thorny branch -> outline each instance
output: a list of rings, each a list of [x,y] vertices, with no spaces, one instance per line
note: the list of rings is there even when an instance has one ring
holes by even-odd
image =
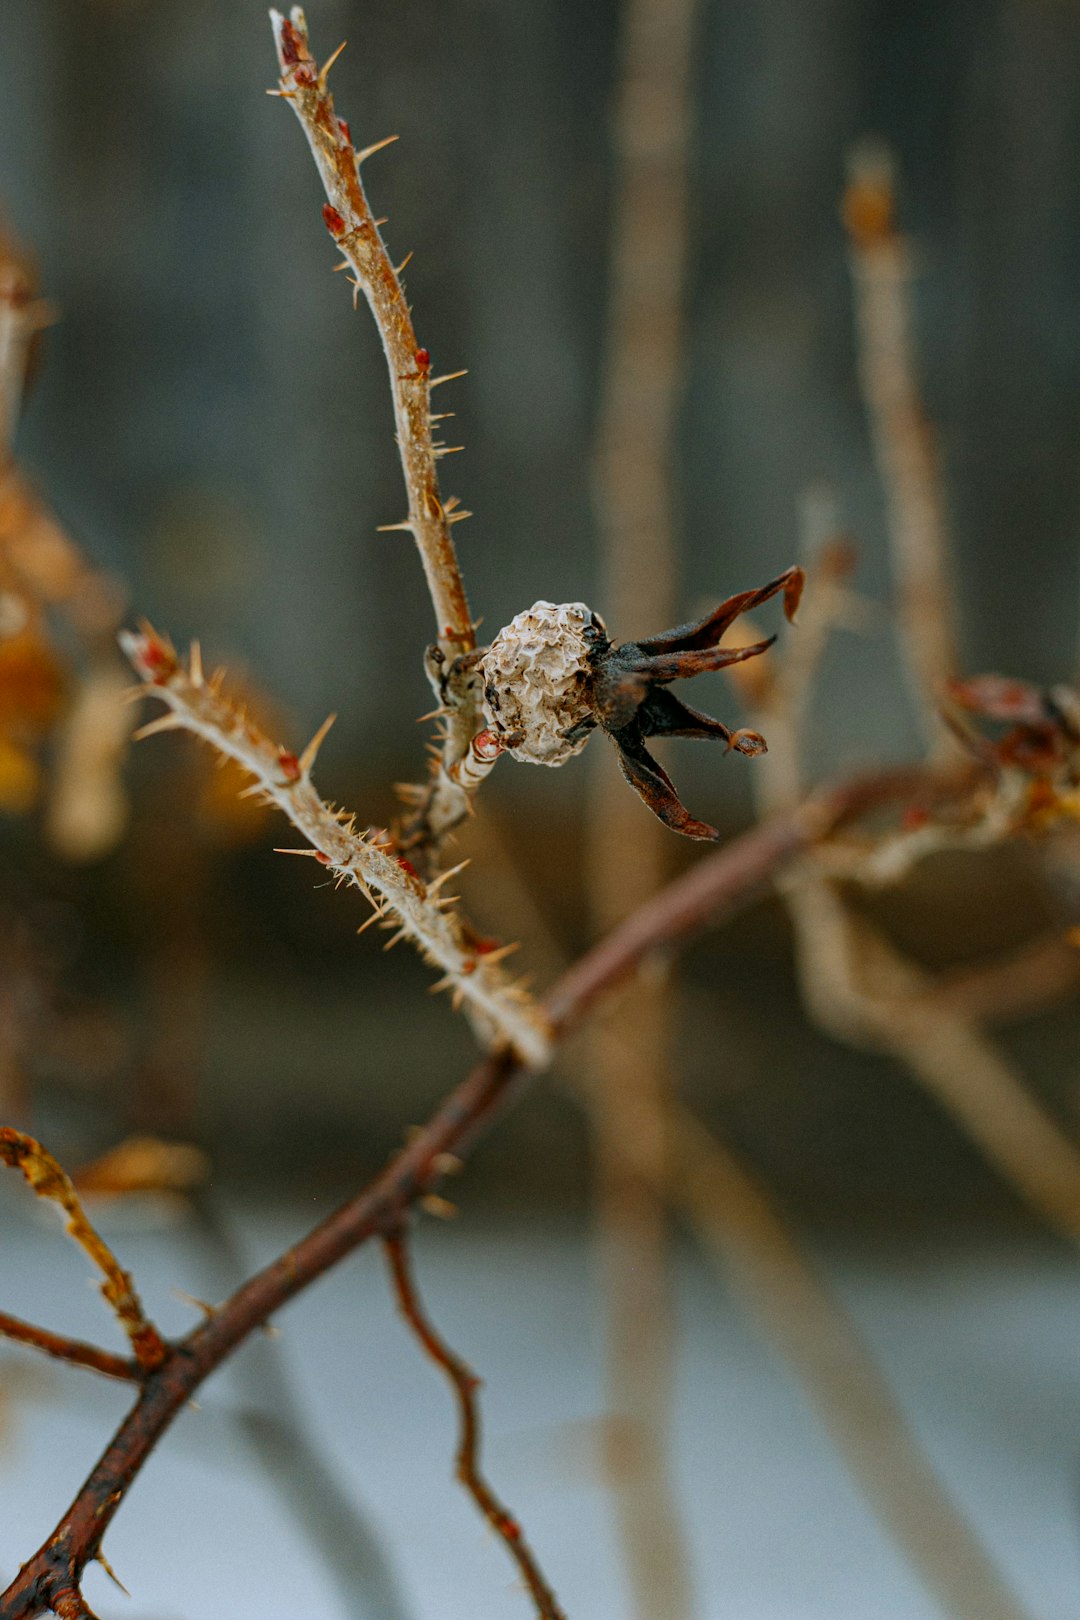
[[[442,499],[437,459],[459,448],[435,441],[430,391],[451,376],[432,376],[429,351],[419,345],[399,275],[388,254],[359,176],[362,161],[387,142],[357,152],[347,122],[336,115],[326,81],[334,57],[320,71],[312,54],[303,10],[294,6],[289,17],[270,11],[281,76],[277,93],[290,102],[304,130],[327,195],[322,219],[352,272],[354,291],[363,293],[376,324],[387,359],[400,457],[408,500],[408,517],[389,527],[411,532],[419,550],[436,617],[437,639],[427,658],[427,672],[445,718],[445,738],[431,787],[424,794],[408,832],[407,843],[417,864],[426,864],[447,834],[467,814],[469,790],[492,760],[482,761],[470,755],[472,739],[482,730],[478,682],[460,660],[476,649],[475,631],[451,533],[452,526],[467,516],[455,499]]]
[[[148,1372],[161,1365],[166,1355],[166,1347],[156,1328],[145,1315],[131,1278],[87,1219],[71,1179],[55,1159],[31,1137],[9,1127],[0,1129],[0,1162],[19,1170],[37,1195],[58,1204],[67,1216],[66,1230],[104,1276],[101,1291],[128,1338],[137,1361]]]
[[[73,1600],[85,1565],[97,1558],[112,1518],[159,1439],[205,1379],[259,1326],[329,1269],[368,1240],[399,1230],[408,1209],[438,1186],[450,1156],[465,1157],[509,1099],[524,1073],[514,1055],[504,1049],[490,1053],[448,1096],[428,1122],[368,1186],[244,1284],[186,1338],[167,1347],[164,1361],[144,1378],[139,1397],[53,1533],[0,1597],[0,1620],[30,1620]],[[912,772],[877,773],[817,794],[811,802],[736,839],[674,883],[613,932],[556,983],[544,1004],[559,1037],[577,1027],[604,993],[627,977],[649,953],[733,914],[758,894],[784,867],[845,818],[911,789]]]
[[[383,1241],[399,1310],[427,1355],[444,1371],[456,1394],[460,1418],[460,1435],[457,1456],[457,1477],[517,1564],[542,1620],[565,1620],[564,1614],[542,1573],[518,1523],[491,1489],[480,1469],[480,1414],[476,1394],[480,1381],[470,1367],[447,1345],[426,1315],[413,1274],[406,1237],[402,1230],[386,1234]]]
[[[694,41],[699,0],[623,0],[610,135],[614,165],[606,322],[592,485],[598,543],[599,597],[614,629],[630,635],[649,624],[674,624],[678,609],[678,507],[673,449],[683,378],[693,116]],[[671,1471],[669,1433],[674,1400],[674,1328],[663,1176],[670,1154],[669,1118],[675,1081],[672,1047],[677,1005],[668,965],[653,963],[623,988],[592,1026],[586,1060],[607,1382],[608,1475],[635,1620],[687,1620],[695,1608],[691,1565]],[[628,768],[653,788],[663,783],[620,752],[620,777],[605,757],[593,762],[588,809],[585,879],[593,929],[598,936],[659,890],[670,875],[674,854],[668,831],[657,819],[643,818],[620,778]]]
[[[326,725],[299,756],[272,744],[245,712],[222,694],[220,676],[205,680],[197,646],[185,667],[168,641],[146,627],[139,633],[124,632],[121,643],[149,691],[166,703],[170,712],[143,728],[141,736],[169,729],[185,729],[204,739],[255,777],[253,790],[284,812],[313,848],[290,853],[312,856],[340,881],[358,888],[374,906],[373,918],[394,928],[393,940],[407,936],[443,976],[433,988],[450,990],[456,1005],[466,1006],[484,1040],[506,1041],[531,1067],[544,1065],[550,1043],[545,1017],[524,989],[508,979],[499,964],[514,946],[491,947],[452,908],[455,897],[445,894],[444,886],[457,867],[427,883],[379,832],[361,831],[348,813],[333,809],[318,796],[309,778]]]

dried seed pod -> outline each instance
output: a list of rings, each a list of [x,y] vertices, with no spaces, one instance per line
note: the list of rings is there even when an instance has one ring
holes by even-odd
[[[583,749],[592,725],[589,655],[598,640],[607,640],[603,626],[591,609],[581,603],[556,604],[539,600],[529,609],[518,614],[485,651],[479,666],[483,680],[483,708],[490,730],[518,760],[554,767],[561,765]]]
[[[653,813],[675,831],[694,839],[713,840],[720,836],[715,828],[694,818],[681,803],[669,776],[644,746],[646,738],[672,736],[722,741],[728,749],[750,756],[766,751],[765,738],[745,729],[731,730],[719,720],[690,708],[666,689],[674,681],[739,663],[764,653],[776,638],[732,648],[719,646],[726,631],[739,616],[782,594],[786,618],[794,620],[804,582],[803,570],[793,566],[763,587],[731,597],[703,619],[636,642],[612,643],[600,618],[582,603],[556,605],[542,600],[514,618],[478,660],[489,732],[480,735],[522,761],[558,767],[580,751],[597,725],[615,742],[623,775]]]

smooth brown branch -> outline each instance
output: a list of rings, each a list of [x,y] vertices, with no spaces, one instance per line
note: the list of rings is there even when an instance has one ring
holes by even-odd
[[[465,1006],[486,1045],[492,1040],[508,1043],[528,1066],[543,1067],[550,1052],[550,1033],[545,1015],[521,986],[508,979],[500,964],[510,947],[489,949],[452,908],[454,897],[444,891],[449,872],[428,883],[386,841],[384,833],[360,830],[351,816],[324,803],[309,778],[325,728],[299,756],[272,743],[240,708],[222,694],[220,678],[204,679],[197,650],[185,666],[167,640],[145,626],[140,633],[123,632],[120,643],[151,694],[161,699],[171,711],[143,728],[142,736],[169,729],[185,729],[204,739],[254,777],[253,789],[282,811],[313,847],[292,853],[314,856],[336,879],[359,889],[375,908],[373,916],[394,930],[393,938],[407,937],[442,976],[434,988],[450,990],[455,1006]]]
[[[442,496],[437,466],[439,457],[454,448],[435,441],[430,390],[449,378],[432,377],[429,351],[419,344],[399,275],[392,263],[360,180],[360,165],[377,147],[357,152],[347,122],[337,116],[326,80],[333,58],[320,71],[311,51],[303,10],[294,6],[288,19],[275,10],[270,12],[280,71],[279,94],[292,105],[306,136],[328,199],[322,211],[325,225],[352,272],[354,290],[364,294],[378,330],[387,360],[398,444],[408,503],[408,516],[394,527],[411,533],[419,551],[436,618],[437,659],[428,661],[428,674],[441,706],[447,711],[441,764],[422,812],[426,834],[435,845],[467,812],[469,782],[458,779],[473,737],[483,728],[476,680],[454,674],[455,660],[476,649],[475,631],[452,537],[452,526],[468,514]]]
[[[136,1363],[87,1343],[45,1329],[4,1312],[0,1312],[0,1336],[36,1349],[54,1358],[101,1373],[105,1376],[127,1381],[138,1381],[142,1374]]]
[[[136,1360],[145,1371],[151,1371],[162,1363],[167,1353],[165,1342],[144,1312],[130,1275],[122,1268],[110,1249],[88,1221],[71,1180],[56,1160],[33,1138],[9,1127],[0,1129],[0,1162],[19,1170],[37,1195],[58,1204],[67,1216],[66,1230],[105,1277],[100,1290],[114,1311],[131,1344]]]
[[[454,1389],[460,1415],[460,1433],[456,1465],[457,1477],[518,1566],[542,1620],[565,1620],[564,1614],[524,1538],[520,1525],[492,1490],[480,1470],[481,1422],[476,1392],[481,1382],[469,1366],[446,1344],[425,1313],[413,1274],[406,1238],[400,1230],[384,1237],[384,1247],[400,1312],[429,1358],[442,1369]]]

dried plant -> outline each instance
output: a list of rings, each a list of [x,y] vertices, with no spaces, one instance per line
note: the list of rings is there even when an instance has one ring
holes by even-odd
[[[245,792],[281,811],[309,844],[301,851],[372,903],[372,918],[416,946],[473,1024],[484,1055],[373,1181],[242,1285],[179,1340],[166,1341],[144,1314],[132,1279],[84,1216],[77,1184],[31,1136],[0,1129],[0,1158],[66,1213],[69,1231],[94,1262],[132,1353],[123,1356],[0,1314],[0,1334],[58,1359],[133,1384],[134,1403],[65,1514],[0,1597],[0,1620],[90,1617],[80,1586],[119,1508],[160,1439],[205,1380],[281,1307],[365,1242],[382,1242],[400,1310],[419,1345],[452,1382],[462,1423],[456,1473],[516,1564],[540,1620],[563,1620],[563,1611],[520,1526],[481,1472],[475,1376],[434,1329],[422,1306],[409,1255],[410,1221],[532,1075],[549,1065],[561,1042],[660,951],[728,918],[779,881],[795,921],[807,998],[824,1024],[896,1052],[953,1107],[1038,1206],[1074,1237],[1080,1230],[1080,1158],[1038,1115],[981,1035],[983,982],[937,987],[860,921],[836,883],[843,862],[868,874],[887,843],[867,828],[875,811],[926,806],[940,842],[949,840],[950,804],[996,839],[1037,827],[1039,813],[1073,814],[1075,723],[1063,696],[954,683],[953,700],[997,720],[1011,703],[1020,731],[965,758],[937,713],[938,686],[955,673],[945,610],[927,627],[926,598],[943,587],[943,505],[914,386],[903,293],[905,262],[881,169],[857,168],[847,206],[862,286],[865,382],[890,499],[903,591],[902,628],[934,755],[925,763],[803,793],[797,741],[818,655],[849,596],[839,549],[815,556],[802,641],[780,668],[752,662],[771,642],[720,645],[735,620],[780,593],[791,619],[804,581],[800,567],[730,599],[699,622],[616,645],[587,605],[538,602],[479,647],[451,533],[466,513],[440,490],[437,462],[453,448],[436,441],[431,369],[360,179],[361,163],[386,141],[359,151],[327,88],[335,55],[318,67],[301,10],[270,14],[281,77],[274,93],[293,104],[327,192],[322,218],[372,313],[385,350],[409,514],[397,527],[414,535],[432,600],[437,633],[424,658],[442,722],[430,780],[407,790],[400,825],[372,828],[323,801],[310,779],[326,725],[299,755],[273,741],[203,668],[197,645],[186,661],[152,628],[123,633],[123,646],[146,692],[167,706],[142,734],[178,728],[199,736],[251,778]],[[640,1109],[634,1159],[613,1149],[611,1094],[593,1108],[611,1203],[632,1180],[650,1286],[662,1281],[660,1200],[688,1211],[829,1413],[846,1454],[930,1583],[955,1612],[1013,1620],[1021,1613],[926,1465],[861,1347],[749,1175],[681,1109],[660,1076],[637,1078],[631,1102]],[[537,998],[501,966],[513,947],[483,938],[444,889],[461,867],[444,867],[445,847],[501,753],[531,764],[561,765],[578,754],[594,729],[613,738],[625,778],[650,808],[642,889],[602,939]],[[665,883],[658,821],[692,838],[716,840],[716,829],[689,814],[645,743],[656,735],[716,738],[746,756],[764,753],[764,738],[690,709],[667,689],[675,679],[731,664],[741,674],[744,692],[770,729],[774,753],[753,766],[766,812],[759,825]],[[835,1356],[853,1370],[859,1400],[897,1445],[904,1482],[927,1494],[964,1556],[944,1563],[926,1517],[907,1517],[828,1375]],[[83,1184],[112,1190],[198,1175],[199,1166],[129,1146],[85,1171]],[[0,331],[0,364],[22,365],[28,336],[16,321]],[[663,997],[647,1007],[658,1068],[664,1068]],[[595,911],[611,902],[611,867],[596,864]],[[690,1612],[688,1592],[673,1562],[671,1614]],[[804,1308],[813,1345],[805,1350],[794,1303]],[[994,819],[994,795],[1025,807]],[[36,680],[27,675],[21,703],[31,714]],[[623,1366],[623,1392],[635,1393],[635,1371]],[[1030,999],[1046,992],[1042,958]],[[652,1439],[661,1435],[662,1401],[653,1415]],[[653,462],[654,493],[668,474]],[[676,93],[687,61],[673,62]],[[630,1299],[623,1274],[616,1309]],[[661,1367],[659,1340],[647,1369]]]

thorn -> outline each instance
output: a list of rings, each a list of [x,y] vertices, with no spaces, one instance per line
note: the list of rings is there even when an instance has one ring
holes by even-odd
[[[143,740],[153,735],[175,729],[183,729],[183,722],[175,712],[170,711],[146,724],[133,733],[133,741]]]
[[[447,974],[429,987],[429,994],[437,994],[451,987],[456,982],[453,974]]]
[[[275,847],[272,852],[317,859],[323,864],[329,864],[327,858],[320,851],[313,848],[287,848]]]
[[[482,953],[479,959],[481,966],[495,965],[520,949],[521,941],[515,941],[490,951]]]
[[[110,1564],[99,1548],[95,1555],[95,1559],[101,1566],[107,1575],[116,1586],[126,1597],[130,1598],[131,1594],[118,1577]]]
[[[441,872],[427,887],[426,894],[428,898],[433,897],[446,884],[448,880],[462,871],[470,865],[470,859],[466,859],[453,867]]]
[[[463,509],[447,517],[446,522],[451,526],[472,517],[474,513]]]
[[[439,1219],[448,1220],[456,1218],[459,1212],[456,1206],[448,1200],[436,1194],[425,1194],[419,1201],[420,1207],[427,1213]]]
[[[421,723],[435,719],[450,716],[454,711],[446,706],[441,706],[430,711],[418,717],[416,723]]]
[[[464,1168],[464,1161],[456,1155],[448,1152],[441,1152],[435,1156],[432,1162],[434,1168],[439,1175],[456,1175],[462,1172]]]
[[[446,456],[463,451],[466,447],[460,444],[456,446],[440,446],[434,450],[435,457],[440,459]]]
[[[315,762],[319,750],[329,730],[336,720],[336,714],[331,713],[326,719],[303,751],[298,762],[301,777],[307,776]]]
[[[456,416],[456,412],[444,412],[440,413],[429,413],[428,419],[431,424],[444,420],[452,419]],[[452,505],[459,503],[459,497],[452,497],[444,509],[450,509]]]
[[[382,920],[384,916],[384,911],[377,909],[372,912],[370,917],[356,930],[357,936],[361,935],[376,923]]]
[[[351,269],[351,262],[347,259],[343,259],[340,263],[333,267],[331,273],[338,273]]]
[[[413,257],[415,249],[410,251],[397,267],[394,268],[394,275],[399,278]]]
[[[268,88],[265,92],[268,96],[291,100],[295,98],[295,92],[288,90],[280,88]]]
[[[218,1312],[217,1307],[177,1287],[173,1287],[171,1291],[175,1297],[199,1310],[208,1320],[214,1318]]]
[[[195,687],[200,688],[204,685],[201,651],[201,643],[197,640],[192,640],[189,657],[189,678]]]
[[[329,74],[332,68],[343,52],[347,44],[347,40],[343,40],[324,65],[318,75],[317,80],[320,91],[325,91]]]
[[[429,379],[429,389],[440,385],[466,376],[468,372],[467,368],[452,373],[440,375],[439,377]]]
[[[358,307],[358,299],[362,284],[358,278],[354,277],[349,277],[349,282],[353,289],[353,304],[354,312]]]
[[[357,152],[356,161],[358,166],[375,154],[399,139],[399,135],[391,135]]]
[[[458,985],[454,991],[451,998],[451,1003],[452,1011],[457,1013],[463,1004],[465,997],[465,992],[462,986]]]
[[[405,927],[401,927],[386,943],[383,948],[384,952],[389,952],[405,936],[407,931]]]
[[[413,526],[410,520],[406,520],[400,522],[378,526],[376,531],[381,533],[398,531],[413,532]]]
[[[247,787],[239,791],[237,797],[241,799],[253,798],[266,791],[262,780],[256,780]]]

